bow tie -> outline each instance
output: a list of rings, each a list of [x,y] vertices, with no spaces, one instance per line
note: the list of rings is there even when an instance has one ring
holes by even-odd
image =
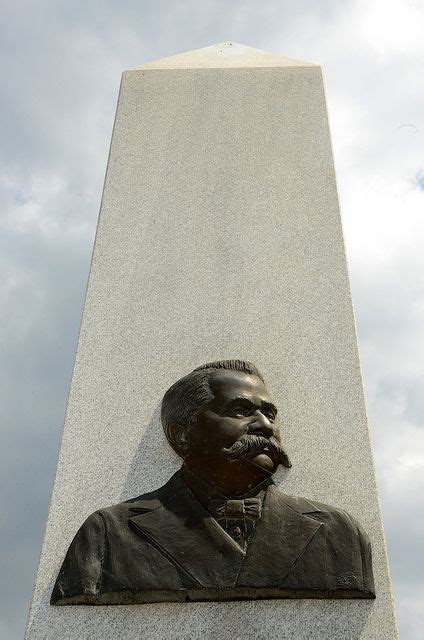
[[[261,514],[261,500],[258,498],[245,498],[247,499],[233,500],[228,500],[224,501],[217,499],[209,499],[208,510],[215,519],[218,520],[224,518],[241,519],[245,517],[255,520],[260,518]]]

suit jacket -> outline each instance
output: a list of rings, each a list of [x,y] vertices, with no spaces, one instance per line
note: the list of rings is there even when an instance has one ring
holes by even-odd
[[[326,505],[285,495],[272,483],[266,491],[261,517],[245,554],[194,496],[182,479],[181,472],[177,472],[166,485],[156,491],[93,513],[80,528],[71,544],[57,579],[51,598],[51,604],[119,604],[172,601],[249,599],[254,598],[374,598],[370,545],[367,536],[346,512]]]

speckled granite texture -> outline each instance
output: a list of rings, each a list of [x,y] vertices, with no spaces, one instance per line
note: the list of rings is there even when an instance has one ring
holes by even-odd
[[[129,638],[252,639],[264,638],[323,639],[394,639],[397,634],[372,458],[338,204],[321,68],[233,45],[216,47],[139,67],[123,75],[90,277],[57,471],[26,635],[28,640]],[[376,601],[274,601],[54,608],[48,605],[52,587],[70,541],[85,518],[95,510],[160,486],[178,466],[178,460],[164,440],[157,413],[163,393],[173,381],[205,361],[238,357],[254,361],[263,372],[281,411],[285,445],[294,467],[276,478],[286,492],[346,508],[364,527],[372,539],[377,596]]]

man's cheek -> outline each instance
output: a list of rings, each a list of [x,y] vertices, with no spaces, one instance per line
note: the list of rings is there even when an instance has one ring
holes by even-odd
[[[241,437],[247,432],[247,426],[245,422],[237,419],[227,419],[221,429],[222,438],[227,443],[233,443]]]

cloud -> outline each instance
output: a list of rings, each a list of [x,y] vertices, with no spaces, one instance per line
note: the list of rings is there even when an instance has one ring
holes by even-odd
[[[46,515],[75,347],[121,71],[148,60],[230,39],[292,57],[323,64],[344,227],[381,495],[400,622],[404,638],[418,638],[422,628],[422,603],[423,476],[423,313],[423,182],[424,89],[420,80],[424,46],[424,10],[422,3],[405,0],[295,2],[277,0],[265,3],[217,0],[173,2],[162,0],[82,3],[60,1],[10,4],[3,6],[1,48],[3,101],[1,109],[3,159],[0,163],[0,236],[2,279],[0,285],[2,352],[0,376],[3,458],[0,465],[0,481],[8,507],[3,515],[1,612],[3,636],[13,639],[21,637]]]

